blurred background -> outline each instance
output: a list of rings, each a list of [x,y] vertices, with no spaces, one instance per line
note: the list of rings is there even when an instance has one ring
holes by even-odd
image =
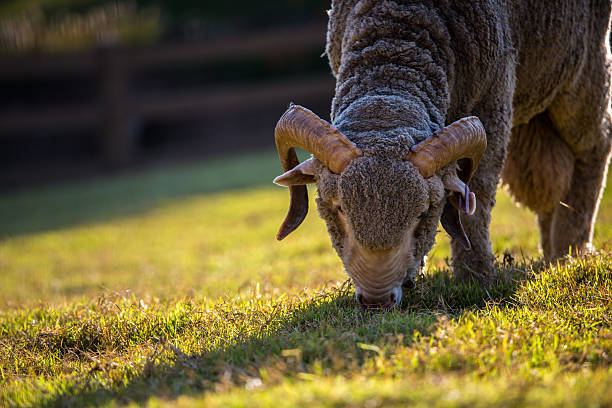
[[[37,301],[56,302],[114,291],[159,297],[195,294],[213,299],[255,289],[281,290],[345,279],[339,260],[331,250],[324,224],[312,213],[296,235],[278,244],[274,237],[288,207],[288,190],[272,185],[272,179],[282,171],[274,146],[274,126],[291,101],[302,104],[328,120],[335,83],[324,53],[329,0],[207,1],[193,0],[0,0],[0,265],[0,309]]]
[[[240,0],[225,2],[157,0],[119,1],[97,0],[3,0],[0,4],[0,176],[0,192],[60,181],[84,180],[111,172],[205,159],[228,154],[273,149],[273,128],[290,100],[307,106],[328,120],[334,82],[324,53],[328,0],[273,0],[262,2]]]

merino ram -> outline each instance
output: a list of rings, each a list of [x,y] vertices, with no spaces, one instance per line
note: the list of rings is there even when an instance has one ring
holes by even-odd
[[[610,57],[608,45],[611,1],[605,0],[512,1],[508,0],[453,1],[449,0],[411,1],[336,0],[330,9],[326,50],[336,82],[330,125],[306,109],[294,104],[282,115],[274,134],[284,172],[274,182],[290,187],[291,206],[276,238],[282,239],[299,226],[308,211],[307,183],[317,183],[319,195],[317,203],[320,216],[325,220],[332,242],[356,288],[356,296],[361,305],[388,308],[400,303],[402,284],[414,280],[434,242],[439,220],[451,237],[453,272],[458,278],[491,276],[494,258],[489,237],[490,217],[500,176],[508,186],[515,199],[537,213],[544,257],[551,260],[573,251],[584,253],[589,249],[611,149],[610,124]],[[300,164],[293,148],[302,147],[314,156]]]

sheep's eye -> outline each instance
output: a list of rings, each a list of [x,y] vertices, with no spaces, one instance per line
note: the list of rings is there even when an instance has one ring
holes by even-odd
[[[417,217],[420,219],[426,218],[424,217],[427,215],[428,211],[427,210],[423,212]]]
[[[343,214],[344,214],[344,213],[341,206],[339,205],[335,207],[337,208],[336,209],[338,213]]]

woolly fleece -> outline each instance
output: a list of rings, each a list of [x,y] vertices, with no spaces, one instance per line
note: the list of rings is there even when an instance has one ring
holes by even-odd
[[[504,178],[517,199],[538,213],[544,253],[549,258],[566,254],[570,245],[579,250],[588,248],[610,154],[610,78],[608,45],[610,1],[559,1],[554,3],[525,1],[412,1],[334,0],[330,12],[326,51],[337,82],[331,113],[334,125],[362,150],[365,156],[352,162],[340,176],[330,173],[318,160],[315,166],[320,197],[317,201],[320,215],[326,221],[334,247],[342,258],[344,232],[339,224],[335,202],[340,202],[360,243],[373,249],[394,246],[410,225],[419,224],[414,233],[416,268],[423,265],[423,258],[431,248],[444,203],[441,178],[455,167],[448,166],[426,181],[404,159],[411,146],[427,138],[442,127],[464,116],[479,116],[487,132],[488,148],[470,184],[478,199],[476,214],[461,218],[473,248],[470,252],[451,240],[455,275],[485,277],[491,272],[493,258],[489,236],[490,212],[495,203],[495,195],[509,141],[511,145]]]

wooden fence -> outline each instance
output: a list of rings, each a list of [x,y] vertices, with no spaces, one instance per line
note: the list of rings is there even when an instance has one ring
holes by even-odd
[[[45,134],[64,130],[95,129],[106,162],[112,165],[121,165],[131,162],[138,133],[138,124],[151,118],[159,119],[195,116],[204,112],[208,114],[264,104],[286,104],[291,100],[307,99],[321,95],[329,95],[333,89],[333,79],[330,74],[302,79],[288,79],[259,83],[190,89],[169,90],[152,94],[134,94],[129,83],[139,71],[150,67],[167,68],[195,64],[240,61],[250,57],[281,58],[296,56],[315,49],[323,53],[325,41],[325,25],[320,23],[294,28],[265,32],[249,36],[226,38],[211,42],[177,44],[138,49],[106,46],[90,52],[67,55],[37,55],[18,57],[0,58],[0,80],[23,80],[43,78],[93,75],[98,81],[98,96],[93,100],[81,101],[73,106],[49,106],[33,108],[10,108],[0,112],[0,139],[29,132]]]

